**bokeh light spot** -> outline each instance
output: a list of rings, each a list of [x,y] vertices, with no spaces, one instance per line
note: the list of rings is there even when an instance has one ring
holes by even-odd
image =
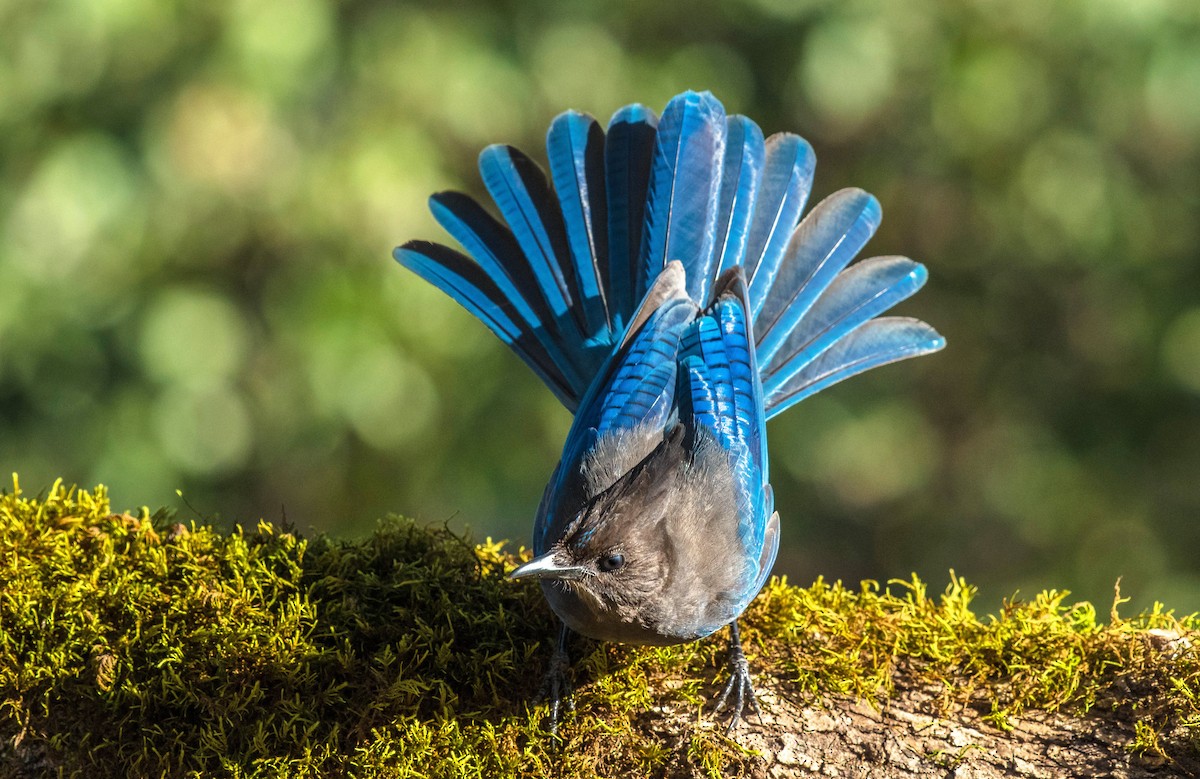
[[[1193,308],[1178,316],[1171,324],[1162,341],[1162,356],[1168,373],[1183,387],[1195,393],[1200,393],[1200,308]]]
[[[229,387],[220,385],[201,389],[170,387],[154,402],[155,430],[160,448],[172,462],[187,474],[216,475],[237,469],[247,462],[251,450],[252,436],[250,416],[240,396]]]
[[[835,123],[853,126],[865,121],[883,107],[893,89],[896,75],[893,42],[884,25],[868,21],[847,20],[834,17],[816,27],[808,37],[800,69],[801,83],[813,106],[823,117]]]
[[[266,105],[251,93],[227,86],[210,84],[196,84],[182,91],[176,101],[169,128],[169,143],[173,168],[194,182],[211,186],[231,194],[242,193],[265,185],[269,173],[284,172],[277,164],[289,157],[292,142],[274,122]]]
[[[625,81],[625,62],[618,44],[601,28],[590,25],[562,25],[550,29],[538,39],[533,56],[533,68],[548,105],[569,106],[596,114],[602,122],[608,120],[603,112],[623,100],[622,87]],[[599,71],[607,74],[605,79],[594,78]],[[571,67],[564,67],[564,62],[571,62]]]
[[[1071,133],[1055,133],[1040,140],[1030,148],[1020,171],[1020,187],[1026,201],[1041,218],[1065,234],[1064,239],[1093,249],[1105,245],[1111,235],[1112,223],[1107,181],[1112,172],[1108,170],[1102,151],[1091,138]]]
[[[429,428],[436,416],[437,396],[433,383],[419,366],[398,356],[394,350],[381,347],[360,354],[344,377],[341,407],[358,436],[374,447],[385,450],[398,449]]]
[[[839,497],[850,505],[869,506],[897,498],[925,484],[934,470],[939,449],[933,432],[924,418],[905,405],[892,403],[871,411],[866,415],[850,419],[825,433],[813,446],[818,476],[832,484]]]
[[[241,56],[249,78],[274,89],[283,89],[303,80],[309,75],[307,67],[320,52],[329,48],[330,20],[330,4],[318,0],[242,0],[234,5],[235,15],[230,26],[230,36]]]
[[[1200,131],[1200,51],[1194,39],[1165,39],[1158,44],[1148,69],[1145,90],[1146,105],[1150,116],[1162,127],[1189,140],[1195,145],[1197,135]]]
[[[954,79],[953,87],[939,94],[934,106],[934,118],[942,135],[957,147],[972,150],[1015,139],[1037,126],[1046,114],[1049,101],[1048,82],[1041,63],[1027,54],[1011,48],[989,46],[970,54],[959,70],[952,71]]]
[[[235,377],[241,370],[247,354],[249,336],[245,319],[231,302],[214,292],[184,288],[175,288],[162,292],[143,315],[139,345],[142,364],[147,374],[163,382],[196,387],[223,383]]]
[[[10,256],[13,266],[29,278],[47,281],[64,279],[77,270],[109,229],[125,220],[137,193],[137,180],[125,156],[112,139],[101,135],[86,135],[64,141],[54,148],[40,164],[19,198],[8,220],[6,235],[0,237],[0,253]]]

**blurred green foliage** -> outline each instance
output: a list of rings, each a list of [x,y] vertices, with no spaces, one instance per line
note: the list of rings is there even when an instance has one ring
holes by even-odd
[[[878,195],[886,220],[870,251],[911,255],[930,266],[932,283],[902,311],[928,319],[949,337],[945,353],[861,376],[810,400],[772,424],[773,482],[786,529],[778,570],[798,579],[967,575],[993,597],[1057,586],[1105,603],[1118,576],[1139,606],[1157,597],[1182,610],[1200,609],[1200,8],[1193,0],[840,0],[701,0],[682,13],[670,4],[597,0],[398,3],[369,0],[0,0],[0,471],[19,471],[25,484],[107,482],[119,500],[178,506],[177,487],[199,511],[245,522],[261,516],[352,535],[389,510],[471,525],[479,533],[523,539],[569,423],[568,414],[478,322],[389,260],[390,247],[414,237],[448,240],[427,214],[425,196],[445,187],[483,193],[473,163],[482,145],[510,141],[539,156],[548,120],[568,106],[607,116],[627,101],[659,107],[682,88],[705,88],[770,131],[793,130],[810,139],[819,157],[814,200],[848,184]]]

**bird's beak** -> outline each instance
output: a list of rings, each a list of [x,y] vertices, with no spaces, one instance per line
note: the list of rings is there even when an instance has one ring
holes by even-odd
[[[582,578],[588,573],[587,569],[581,566],[569,566],[558,563],[554,558],[554,552],[548,552],[516,568],[510,575],[510,579],[532,578],[543,579],[574,580]]]

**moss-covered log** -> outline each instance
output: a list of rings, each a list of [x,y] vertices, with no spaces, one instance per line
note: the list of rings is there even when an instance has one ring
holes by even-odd
[[[541,727],[544,710],[532,706],[548,656],[553,623],[537,589],[505,580],[516,559],[490,541],[475,547],[447,531],[393,518],[365,540],[307,539],[270,522],[227,534],[199,524],[180,525],[164,515],[113,513],[103,487],[89,493],[56,486],[38,499],[23,496],[15,487],[0,497],[0,776],[266,777],[497,776],[1189,776],[1200,767],[1200,620],[1156,611],[1126,619],[1049,592],[981,619],[970,610],[973,589],[957,578],[937,597],[917,580],[851,588],[819,581],[805,589],[774,580],[746,614],[742,635],[756,673],[765,714],[726,739],[706,708],[722,674],[720,639],[672,648],[635,648],[575,642],[576,708],[554,740]]]

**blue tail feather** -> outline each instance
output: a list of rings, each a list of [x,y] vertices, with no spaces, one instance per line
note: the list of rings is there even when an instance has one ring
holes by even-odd
[[[811,147],[804,139],[789,133],[776,133],[766,140],[764,169],[743,263],[750,292],[751,312],[756,318],[762,308],[767,292],[772,286],[790,238],[799,220],[810,191],[815,164],[815,155]]]
[[[687,272],[688,291],[694,300],[703,301],[699,293],[702,283],[715,274],[712,252],[717,197],[721,177],[720,164],[724,151],[726,123],[723,107],[710,93],[687,92],[671,100],[660,120],[647,200],[638,288],[645,289],[670,260],[681,260]]]
[[[529,300],[519,289],[532,289],[536,284],[520,249],[510,232],[467,195],[455,192],[441,192],[430,197],[430,211],[440,225],[466,249],[468,253],[512,302],[530,328],[555,321],[541,296],[531,296]]]
[[[777,388],[851,331],[916,293],[927,280],[927,272],[923,266],[903,257],[878,257],[859,262],[839,274],[787,337],[781,347],[763,368],[763,383],[767,393]]]
[[[615,335],[619,336],[627,325],[645,290],[639,287],[640,254],[650,171],[657,135],[657,115],[643,106],[635,104],[621,109],[612,118],[608,127],[605,149],[605,172],[608,212],[608,241],[609,253],[607,287],[609,311]]]
[[[764,298],[762,307],[755,320],[755,330],[758,341],[758,355],[763,364],[769,364],[787,336],[841,270],[845,268],[866,243],[879,224],[880,212],[878,202],[870,195],[858,189],[844,189],[823,200],[802,221],[789,242],[777,274]]]
[[[845,336],[832,347],[777,389],[767,394],[766,405],[769,419],[804,399],[844,379],[885,364],[938,351],[945,346],[945,339],[929,325],[918,320],[904,317],[880,317],[862,325]]]
[[[561,214],[547,206],[547,188],[544,176],[524,154],[508,146],[492,145],[480,153],[479,166],[484,183],[528,260],[538,282],[539,289],[554,317],[559,321],[582,315],[572,309],[573,300],[563,270],[567,253]]]
[[[578,347],[579,337],[573,333],[569,335],[562,330],[574,328],[574,321],[553,315],[542,292],[542,285],[511,232],[468,196],[455,192],[441,192],[430,197],[430,208],[435,218],[468,252],[477,262],[482,270],[509,300],[525,327],[542,345],[570,386],[572,399],[568,406],[573,409],[595,370],[585,349]]]
[[[735,115],[727,118],[727,134],[717,215],[713,253],[717,265],[713,278],[732,268],[742,264],[748,242],[750,225],[761,179],[765,153],[764,139],[761,129],[747,117]],[[710,278],[702,278],[701,296],[697,299],[703,301],[711,286]]]
[[[562,371],[567,365],[551,357],[534,333],[518,324],[520,316],[488,275],[469,258],[444,246],[422,241],[413,241],[395,249],[394,254],[396,260],[451,297],[484,323],[506,344],[512,348],[567,407],[573,410],[578,398],[571,381]]]
[[[609,317],[606,305],[604,287],[608,277],[608,222],[604,175],[604,132],[592,117],[575,112],[567,112],[554,119],[547,136],[548,160],[566,231],[579,297],[577,303],[582,309],[586,325],[585,334],[587,338],[607,338],[609,334]]]

